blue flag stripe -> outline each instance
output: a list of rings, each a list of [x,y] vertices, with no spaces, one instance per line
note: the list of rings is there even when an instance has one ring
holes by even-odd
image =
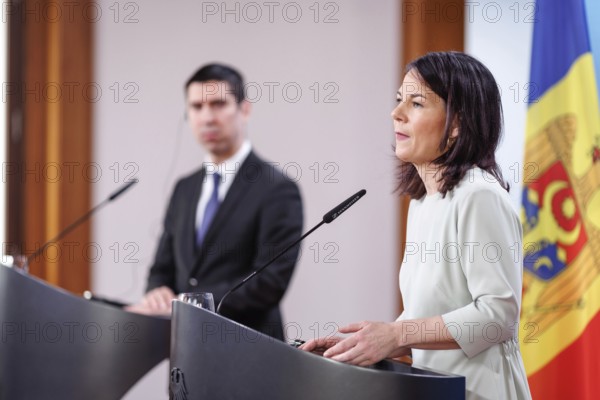
[[[584,0],[537,0],[533,37],[529,98],[528,99],[529,105],[538,99],[551,87],[563,78],[575,60],[583,54],[590,51],[589,38],[587,32],[587,23],[584,4]]]

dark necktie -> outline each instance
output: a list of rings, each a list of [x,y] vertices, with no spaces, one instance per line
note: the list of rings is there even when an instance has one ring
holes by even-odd
[[[217,172],[211,176],[213,176],[213,191],[204,211],[204,215],[201,223],[197,231],[196,243],[199,247],[202,244],[203,240],[218,209],[220,204],[218,197],[218,192],[220,181],[220,176]]]

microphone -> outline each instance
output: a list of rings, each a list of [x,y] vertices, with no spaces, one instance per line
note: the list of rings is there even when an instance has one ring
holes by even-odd
[[[363,189],[358,192],[327,213],[323,217],[323,221],[328,224],[338,217],[355,203],[362,197],[366,194],[366,190]]]
[[[328,212],[323,216],[322,221],[291,244],[275,256],[264,265],[250,274],[231,289],[223,296],[218,305],[216,311],[217,314],[222,314],[219,312],[224,301],[229,295],[237,290],[248,281],[261,272],[293,247],[299,243],[325,223],[329,224],[354,204],[362,197],[366,194],[366,190],[364,188],[350,197]]]
[[[129,181],[119,189],[112,193],[105,202],[109,202],[114,200],[122,194],[139,181],[137,178],[133,178],[133,179]]]
[[[83,296],[86,300],[93,301],[109,305],[115,307],[119,308],[123,308],[127,306],[127,304],[114,300],[113,300],[95,295],[91,292],[91,291],[88,290],[84,291]]]
[[[57,242],[81,224],[97,211],[109,202],[113,201],[138,182],[138,178],[134,178],[114,192],[107,198],[79,218],[64,229],[56,236],[46,242],[37,250],[28,257],[23,266],[23,271],[28,272],[29,263],[36,257],[40,255],[50,244]]]

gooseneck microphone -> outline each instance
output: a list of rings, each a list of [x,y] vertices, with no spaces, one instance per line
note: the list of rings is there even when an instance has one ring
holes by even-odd
[[[337,218],[344,212],[354,204],[362,197],[366,194],[366,190],[363,189],[351,196],[343,202],[327,213],[323,217],[321,224],[324,222],[329,223]]]
[[[253,272],[228,291],[222,298],[217,306],[216,313],[221,315],[220,310],[225,299],[232,293],[237,290],[247,282],[261,272],[288,251],[299,243],[325,223],[329,224],[330,223],[337,218],[366,194],[366,190],[364,188],[350,197],[328,212],[323,216],[322,221],[291,244],[275,256],[263,266]]]
[[[29,263],[36,257],[40,255],[50,244],[57,242],[85,221],[97,211],[109,202],[113,201],[138,182],[138,178],[133,178],[113,193],[107,198],[83,215],[60,232],[58,235],[44,243],[41,247],[29,256],[24,263],[23,269],[28,272]]]

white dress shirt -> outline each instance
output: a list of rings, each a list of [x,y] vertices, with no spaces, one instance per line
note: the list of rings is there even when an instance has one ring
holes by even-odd
[[[218,197],[220,204],[224,200],[241,166],[249,154],[252,148],[250,142],[246,140],[235,154],[230,158],[220,163],[215,163],[209,153],[203,164],[206,172],[202,185],[202,189],[197,208],[196,215],[196,232],[201,225],[204,215],[205,209],[214,189],[213,174],[220,173],[220,184],[218,190]]]

